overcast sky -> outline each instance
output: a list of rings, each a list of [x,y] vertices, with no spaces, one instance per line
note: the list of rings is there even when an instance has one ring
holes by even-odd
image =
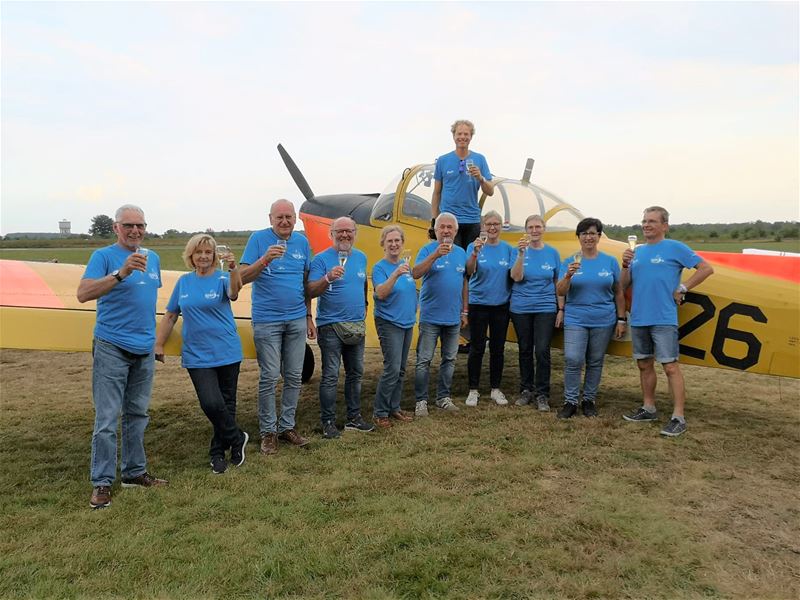
[[[56,231],[59,219],[70,219],[74,233],[87,232],[92,215],[112,213],[123,202],[142,205],[152,230],[253,229],[266,226],[267,205],[284,196],[299,206],[303,199],[280,161],[275,145],[282,142],[303,171],[315,193],[378,192],[406,166],[433,160],[454,147],[448,126],[457,118],[472,118],[478,129],[471,148],[485,154],[494,175],[520,177],[527,157],[536,158],[533,180],[590,215],[618,225],[639,222],[642,207],[661,203],[673,213],[673,223],[800,220],[798,30],[798,2],[610,3],[318,3],[2,2],[1,232]]]

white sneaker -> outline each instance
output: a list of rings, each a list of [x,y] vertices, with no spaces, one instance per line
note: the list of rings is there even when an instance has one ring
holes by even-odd
[[[499,388],[492,388],[490,395],[491,399],[498,405],[507,405],[508,401],[506,397]]]
[[[422,400],[416,403],[415,410],[415,416],[420,417],[427,417],[428,415],[427,401]]]
[[[465,406],[473,407],[477,406],[480,394],[479,394],[478,390],[474,389],[470,390],[465,402]]]
[[[450,412],[456,412],[460,410],[453,402],[450,397],[445,397],[436,401],[436,405],[441,409]]]

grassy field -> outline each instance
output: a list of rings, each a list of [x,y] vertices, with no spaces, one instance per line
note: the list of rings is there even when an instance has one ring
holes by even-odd
[[[174,357],[158,367],[146,440],[151,471],[172,481],[167,490],[123,490],[115,485],[113,506],[101,511],[89,511],[88,465],[92,420],[90,355],[3,350],[0,356],[0,487],[0,598],[451,598],[797,598],[800,593],[800,457],[800,381],[687,366],[689,432],[679,439],[661,439],[656,426],[625,423],[619,416],[639,403],[638,377],[630,360],[609,357],[596,419],[576,418],[566,422],[528,408],[493,406],[482,399],[477,409],[465,408],[465,359],[458,357],[454,395],[462,409],[458,414],[440,414],[374,434],[346,433],[340,441],[324,441],[318,433],[318,374],[303,388],[298,415],[300,432],[313,436],[309,450],[282,447],[277,457],[261,457],[252,443],[245,465],[222,476],[212,475],[207,464],[208,423],[200,411],[188,377]],[[257,438],[255,361],[245,361],[240,382],[240,424]],[[368,349],[363,390],[364,414],[370,414],[380,363],[379,352]],[[508,345],[504,389],[510,394],[517,386],[516,346]],[[553,399],[562,394],[561,354],[554,351]],[[663,375],[658,385],[662,424],[669,412]],[[406,382],[405,407],[413,406],[411,384]]]

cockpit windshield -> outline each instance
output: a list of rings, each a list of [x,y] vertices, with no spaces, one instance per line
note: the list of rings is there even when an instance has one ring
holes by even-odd
[[[493,196],[483,198],[482,214],[495,209],[503,219],[503,230],[508,231],[523,231],[526,218],[534,213],[544,217],[549,231],[574,231],[577,224],[584,216],[579,211],[550,192],[532,184],[512,179],[494,178],[495,192]],[[431,217],[431,203],[434,185],[434,164],[427,164],[405,170],[402,175],[394,178],[384,190],[376,201],[372,213],[372,220],[388,222],[399,217],[393,214],[395,199],[399,187],[405,186],[402,208],[402,218],[428,222]]]

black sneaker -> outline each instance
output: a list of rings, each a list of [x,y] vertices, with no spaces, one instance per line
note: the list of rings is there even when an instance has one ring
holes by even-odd
[[[581,405],[583,414],[586,417],[597,417],[598,415],[595,401],[588,401],[584,400]]]
[[[374,424],[364,421],[361,415],[357,415],[357,416],[348,420],[345,425],[345,430],[348,430],[364,432],[372,432],[375,428]]]
[[[249,433],[242,431],[243,436],[243,440],[240,446],[231,449],[231,462],[233,466],[238,467],[242,465],[245,461],[245,448],[249,440]]]
[[[322,432],[323,430],[323,438],[328,439],[335,439],[340,437],[341,433],[336,426],[334,421],[327,421],[323,423]]]
[[[575,415],[577,411],[577,405],[569,402],[565,402],[559,410],[557,414],[557,419],[568,419]]]
[[[661,435],[669,437],[676,437],[682,435],[686,430],[686,426],[685,422],[682,422],[676,418],[672,418],[669,422],[660,432]]]
[[[627,421],[634,422],[652,422],[658,420],[657,411],[649,412],[644,407],[640,407],[638,410],[633,413],[627,415],[623,415],[623,419]]]
[[[226,461],[224,457],[216,456],[211,458],[211,463],[212,473],[217,474],[222,474],[226,472],[228,466]]]

